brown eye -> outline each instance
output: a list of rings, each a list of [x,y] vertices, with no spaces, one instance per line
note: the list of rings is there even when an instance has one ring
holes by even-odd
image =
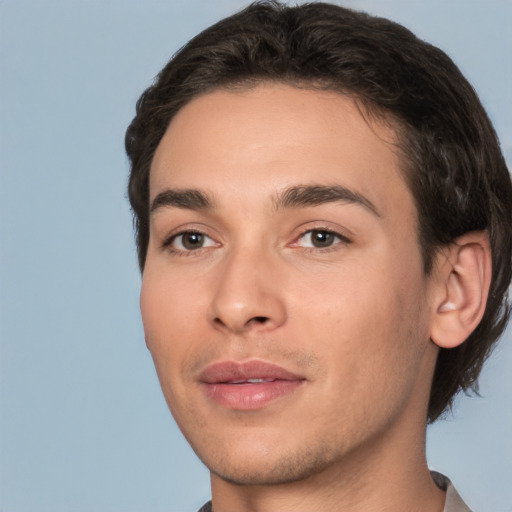
[[[326,249],[339,244],[347,244],[351,241],[344,236],[332,231],[324,229],[314,229],[304,232],[294,244],[294,246],[302,247],[312,249]]]
[[[311,231],[310,234],[311,241],[311,245],[318,248],[323,248],[331,246],[335,241],[336,237],[333,233],[326,231]]]
[[[204,243],[204,235],[198,233],[193,232],[189,233],[181,234],[182,240],[182,244],[184,249],[191,250],[197,249],[202,247]]]
[[[214,241],[208,236],[199,232],[189,231],[191,232],[183,232],[173,236],[169,243],[165,245],[173,251],[185,253],[201,249],[207,247],[212,247],[216,245]]]

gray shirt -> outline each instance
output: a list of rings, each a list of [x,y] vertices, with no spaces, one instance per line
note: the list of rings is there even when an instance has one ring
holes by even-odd
[[[446,499],[445,503],[444,512],[471,512],[468,506],[464,503],[462,499],[451,482],[448,478],[440,473],[431,470],[432,477],[435,482],[441,489],[446,490]]]
[[[432,478],[440,488],[446,491],[446,498],[444,512],[471,512],[471,511],[461,498],[451,482],[447,477],[435,471],[431,471]],[[197,512],[213,512],[211,501],[209,501]]]

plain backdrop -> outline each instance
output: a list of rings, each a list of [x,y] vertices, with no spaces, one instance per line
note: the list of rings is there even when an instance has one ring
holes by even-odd
[[[165,405],[144,340],[138,309],[139,274],[137,268],[129,208],[125,192],[128,168],[123,145],[124,132],[133,115],[135,101],[172,54],[201,29],[246,4],[240,0],[59,0],[0,0],[0,505],[0,512],[161,512],[194,511],[209,497],[208,473],[184,441]],[[481,375],[481,398],[460,397],[453,416],[429,429],[428,454],[430,466],[449,475],[469,505],[477,512],[512,512],[512,333],[510,328]],[[496,126],[510,166],[512,154],[512,2],[508,0],[347,0],[344,5],[393,18],[448,52],[473,83]]]

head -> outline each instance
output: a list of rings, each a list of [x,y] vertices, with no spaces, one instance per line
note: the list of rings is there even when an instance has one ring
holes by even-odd
[[[447,55],[440,50],[416,38],[410,31],[395,23],[340,7],[319,3],[289,7],[272,2],[254,3],[243,11],[214,25],[193,39],[174,56],[138,101],[136,116],[126,132],[126,147],[131,163],[129,198],[134,212],[140,269],[144,271],[149,239],[150,202],[149,197],[150,170],[155,153],[171,121],[189,103],[207,93],[220,90],[249,90],[261,84],[285,84],[295,88],[335,92],[353,99],[365,120],[383,123],[392,129],[400,156],[402,176],[414,200],[417,216],[417,239],[421,249],[423,272],[427,276],[434,272],[435,255],[467,233],[487,232],[492,256],[492,277],[484,317],[465,342],[453,348],[441,348],[438,355],[428,406],[428,418],[433,422],[450,404],[459,390],[475,389],[482,365],[506,324],[510,309],[506,296],[511,277],[512,231],[512,187],[496,134],[474,90]]]

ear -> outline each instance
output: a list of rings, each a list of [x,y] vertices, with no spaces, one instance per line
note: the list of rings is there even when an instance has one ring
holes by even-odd
[[[435,289],[431,323],[430,337],[435,344],[442,348],[453,348],[463,343],[478,325],[484,314],[491,280],[492,266],[492,259],[487,232],[472,232],[462,236],[438,255],[435,273]]]

